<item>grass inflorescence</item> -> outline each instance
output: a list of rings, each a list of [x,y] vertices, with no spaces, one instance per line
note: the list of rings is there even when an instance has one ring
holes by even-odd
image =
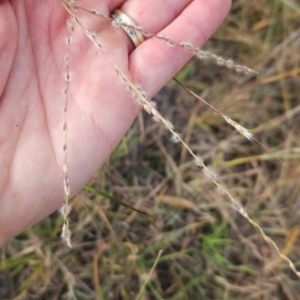
[[[293,8],[279,9],[276,0],[273,8],[262,3],[255,6],[237,0],[227,23],[215,36],[209,46],[219,52],[218,47],[227,46],[230,32],[231,50],[243,61],[262,73],[258,78],[246,77],[238,80],[239,87],[232,89],[237,77],[221,68],[205,67],[198,73],[191,63],[177,76],[184,85],[195,90],[203,97],[211,99],[221,119],[173,84],[159,94],[155,102],[148,99],[142,89],[129,80],[114,62],[110,61],[124,86],[151,117],[139,118],[127,135],[113,153],[110,160],[93,179],[90,184],[155,215],[155,222],[119,206],[113,205],[101,196],[87,192],[79,193],[72,202],[72,226],[74,249],[70,252],[61,248],[57,235],[60,229],[57,217],[47,218],[41,226],[23,233],[28,240],[20,243],[12,240],[6,269],[13,270],[17,286],[22,277],[22,269],[32,274],[20,284],[17,293],[21,295],[34,292],[36,296],[46,297],[39,288],[52,279],[54,286],[61,287],[55,291],[47,288],[49,294],[56,295],[62,294],[80,299],[134,299],[136,295],[150,299],[249,299],[267,297],[297,297],[296,281],[281,260],[286,260],[295,274],[300,275],[287,255],[297,262],[299,227],[297,222],[299,186],[295,183],[299,175],[299,131],[294,122],[300,111],[293,88],[293,77],[300,73],[292,57],[296,50],[293,39],[285,46],[291,55],[284,55],[283,50],[274,57],[271,50],[281,45],[272,35],[273,30],[280,31],[282,24],[241,18],[250,9],[262,15],[262,20],[268,20],[270,13],[289,20],[287,31],[281,35],[287,41],[297,28]],[[112,23],[110,18],[90,9],[80,7],[74,2],[62,1],[70,11],[71,24],[82,29],[99,50],[103,51],[100,38],[76,17],[76,10],[83,9]],[[195,57],[215,59],[218,64],[233,68],[234,62],[195,48],[187,42],[176,43],[168,37],[156,36],[172,46],[195,52]],[[227,122],[251,141],[254,135],[274,153],[262,153],[261,147],[231,132]],[[69,213],[66,150],[65,169],[65,192],[66,204],[62,210],[65,217],[65,226],[70,226],[66,218]],[[166,143],[165,131],[159,123],[171,133],[172,140],[181,144],[183,148]],[[67,103],[69,57],[66,61],[66,107]],[[252,69],[237,65],[236,70],[252,74]],[[65,149],[67,150],[67,128],[72,125],[65,122]],[[166,99],[173,100],[177,96],[170,111]],[[251,133],[240,124],[246,124],[253,129]],[[196,167],[188,157],[187,152],[195,159]],[[64,284],[54,280],[57,276],[64,279]],[[273,255],[273,250],[264,241],[270,244],[280,257]],[[284,161],[290,168],[285,167],[276,157]],[[258,231],[248,226],[244,219],[254,226]],[[166,249],[162,255],[157,258],[160,249]],[[48,233],[49,240],[45,239],[44,231]],[[262,53],[258,58],[254,52]],[[180,135],[174,128],[181,129]],[[143,32],[149,37],[153,34]]]

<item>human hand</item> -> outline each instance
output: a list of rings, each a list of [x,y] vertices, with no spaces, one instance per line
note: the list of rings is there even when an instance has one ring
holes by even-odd
[[[62,147],[64,143],[63,120],[64,97],[63,92],[65,84],[63,77],[65,66],[64,56],[67,50],[65,39],[68,35],[66,27],[67,13],[58,0],[11,0],[1,0],[0,5],[0,115],[0,245],[26,228],[42,219],[63,204],[63,163],[64,155]],[[76,26],[71,51],[71,78],[69,94],[68,125],[68,154],[69,178],[72,194],[77,193],[109,156],[129,128],[140,109],[126,90],[109,62],[86,37],[80,27]],[[196,46],[201,46],[222,22],[230,6],[230,0],[207,1],[203,0],[154,0],[150,1],[132,0],[105,0],[101,1],[84,0],[79,1],[81,6],[99,11],[107,15],[116,8],[120,8],[146,31],[161,34],[180,42],[187,41]],[[135,83],[145,91],[149,99],[175,75],[190,58],[191,53],[176,47],[169,47],[165,42],[154,37],[147,40],[135,49],[123,31],[96,17],[80,11],[76,12],[82,23],[97,33],[103,44],[103,48],[111,60]]]

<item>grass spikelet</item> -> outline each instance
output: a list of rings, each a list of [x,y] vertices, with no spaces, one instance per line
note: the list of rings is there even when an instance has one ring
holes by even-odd
[[[227,116],[223,114],[220,115],[225,119],[225,121],[229,124],[237,131],[244,136],[249,140],[252,141],[254,137],[252,133],[247,129],[238,123],[234,121]]]
[[[170,40],[167,41],[168,46],[172,47],[176,46],[176,43],[174,41]],[[185,49],[186,49],[186,48],[185,47]]]
[[[208,166],[208,167],[203,169],[203,173],[207,179],[212,180],[216,180],[218,175],[217,174],[217,173],[213,168]]]
[[[187,42],[181,42],[180,45],[180,47],[184,48],[182,49],[192,50],[193,48],[192,44],[191,44]]]
[[[71,239],[71,232],[68,228],[69,223],[64,223],[63,226],[62,231],[61,238],[65,241],[69,248],[72,248]]]
[[[203,163],[203,159],[199,156],[197,156],[197,157],[194,161],[196,166],[201,167],[202,167]]]
[[[60,209],[61,214],[66,217],[68,216],[71,211],[71,206],[66,204],[64,204]]]
[[[171,141],[174,143],[179,143],[180,142],[180,138],[179,134],[175,132],[171,137]]]
[[[73,0],[70,0],[68,3],[68,4],[71,8],[77,10],[75,9],[79,9],[77,2]]]

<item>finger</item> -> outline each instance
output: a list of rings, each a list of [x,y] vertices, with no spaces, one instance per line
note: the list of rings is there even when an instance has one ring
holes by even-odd
[[[85,26],[91,31],[99,32],[107,21],[101,19],[90,12],[95,11],[104,15],[109,16],[110,12],[119,7],[127,0],[108,0],[102,1],[88,0],[84,0],[79,3],[74,3],[74,6],[70,5],[65,5],[66,8],[80,19],[80,22]],[[74,7],[79,7],[79,9],[74,10]]]
[[[4,90],[12,65],[14,57],[16,51],[17,41],[17,34],[16,21],[11,7],[8,1],[0,1],[0,68],[1,72],[0,81],[0,98]]]
[[[113,11],[115,9],[120,7],[126,0],[114,0],[96,1],[95,3],[95,0],[84,0],[77,3],[80,7],[83,7],[90,10],[96,10],[98,11],[99,7],[103,7],[107,7],[109,12]],[[104,13],[104,11],[99,11],[99,12]],[[100,2],[100,6],[99,5]]]
[[[145,1],[137,0],[129,0],[124,3],[121,7],[121,11],[131,18],[137,25],[142,27],[146,31],[153,33],[157,33],[165,27],[177,17],[192,0],[166,0],[168,1],[158,0]],[[128,44],[129,54],[134,50],[134,46],[128,37],[125,32],[121,32],[123,41]]]
[[[161,88],[184,66],[191,56],[191,52],[177,47],[169,47],[166,42],[154,37],[141,44],[129,57],[129,70],[135,83],[143,87],[148,96],[151,97]],[[160,32],[160,35],[166,36],[178,42],[188,42],[195,46],[200,46],[209,38],[222,22],[229,10],[231,2],[230,0],[207,1],[205,0],[195,0],[168,26]]]
[[[121,5],[127,0],[106,0],[108,6],[109,12],[111,12],[116,9],[120,7],[121,7]]]

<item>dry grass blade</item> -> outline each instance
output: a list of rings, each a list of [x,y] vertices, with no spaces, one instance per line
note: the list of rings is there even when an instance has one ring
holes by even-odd
[[[148,283],[151,279],[154,271],[161,256],[163,252],[163,250],[160,250],[154,263],[148,275],[139,292],[136,298],[134,299],[136,300],[140,300],[144,293],[144,291]]]
[[[159,195],[157,198],[159,201],[165,204],[178,208],[183,209],[188,209],[197,212],[199,212],[199,208],[191,201],[182,197],[175,196],[169,195]]]

